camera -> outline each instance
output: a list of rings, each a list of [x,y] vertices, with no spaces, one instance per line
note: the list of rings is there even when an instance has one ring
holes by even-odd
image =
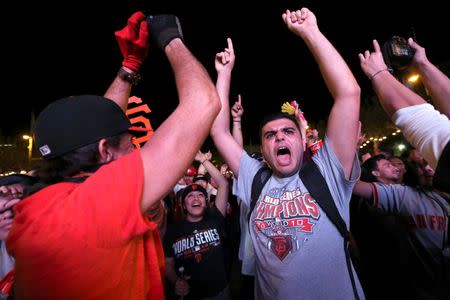
[[[389,68],[398,70],[402,70],[407,68],[410,64],[414,55],[415,51],[408,43],[406,39],[402,37],[398,36],[394,36],[384,43],[382,51],[383,53],[383,57],[385,61]]]

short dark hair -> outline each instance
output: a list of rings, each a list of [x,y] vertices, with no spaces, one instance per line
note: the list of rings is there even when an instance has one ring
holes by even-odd
[[[98,150],[99,141],[86,145],[57,157],[46,160],[42,160],[40,168],[36,171],[40,181],[46,184],[51,184],[59,182],[66,178],[77,174],[81,172],[92,172],[95,168],[99,166],[99,162],[100,154]],[[121,137],[126,133],[122,133],[120,134],[105,138],[108,144],[114,148],[120,145]]]
[[[378,167],[377,162],[384,159],[388,159],[387,158],[386,156],[382,154],[378,154],[368,159],[361,165],[362,171],[361,176],[361,180],[368,182],[376,182],[378,181],[376,177],[372,174],[372,171],[374,171],[378,170]]]
[[[270,122],[275,120],[282,119],[288,119],[292,121],[293,121],[296,126],[300,131],[301,133],[300,127],[296,120],[294,115],[290,115],[285,113],[279,112],[271,114],[270,114],[264,117],[260,124],[259,128],[259,132],[260,140],[262,140],[262,130],[265,125]]]

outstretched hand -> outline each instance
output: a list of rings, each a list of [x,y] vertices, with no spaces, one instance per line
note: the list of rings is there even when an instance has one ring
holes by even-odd
[[[286,12],[282,14],[282,18],[285,23],[290,31],[299,36],[302,37],[309,31],[318,29],[317,21],[315,16],[309,9],[304,7],[299,10],[294,11],[286,10]]]
[[[425,63],[429,60],[428,59],[426,55],[425,48],[422,47],[418,44],[411,38],[409,38],[408,41],[408,43],[415,51],[413,59],[413,63],[417,65],[420,64]]]
[[[121,65],[135,72],[138,72],[148,53],[148,29],[145,15],[142,12],[138,11],[131,16],[128,20],[127,26],[121,30],[114,32],[124,59]]]
[[[194,159],[199,162],[203,162],[212,158],[212,155],[210,151],[209,151],[205,153],[201,152],[201,150],[199,150],[196,154]]]
[[[215,67],[217,72],[219,73],[225,71],[231,72],[234,66],[235,60],[235,55],[233,45],[231,38],[227,38],[227,48],[224,49],[224,51],[217,53],[215,57]]]
[[[374,53],[367,50],[363,54],[359,53],[358,55],[360,62],[361,67],[366,76],[371,79],[377,74],[382,71],[387,71],[388,69],[387,65],[385,64],[381,50],[377,40],[373,40]]]

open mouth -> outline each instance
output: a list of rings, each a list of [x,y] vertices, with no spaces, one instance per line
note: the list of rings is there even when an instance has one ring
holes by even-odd
[[[280,147],[277,151],[277,156],[284,155],[290,155],[290,150],[286,147]]]
[[[291,156],[291,152],[287,147],[281,146],[283,147],[279,147],[276,153],[277,159],[278,162],[283,165],[286,164],[288,164],[290,161]]]

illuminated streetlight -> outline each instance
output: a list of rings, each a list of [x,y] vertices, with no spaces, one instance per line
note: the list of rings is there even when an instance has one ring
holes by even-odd
[[[406,149],[406,146],[404,144],[400,144],[397,146],[400,151],[402,151]]]
[[[409,82],[410,83],[414,83],[419,79],[419,75],[415,74],[412,75],[407,78],[408,83]]]
[[[27,145],[28,153],[28,158],[29,162],[31,162],[32,152],[33,138],[31,136],[27,135],[23,135],[22,137],[24,140],[28,140],[28,147]]]

